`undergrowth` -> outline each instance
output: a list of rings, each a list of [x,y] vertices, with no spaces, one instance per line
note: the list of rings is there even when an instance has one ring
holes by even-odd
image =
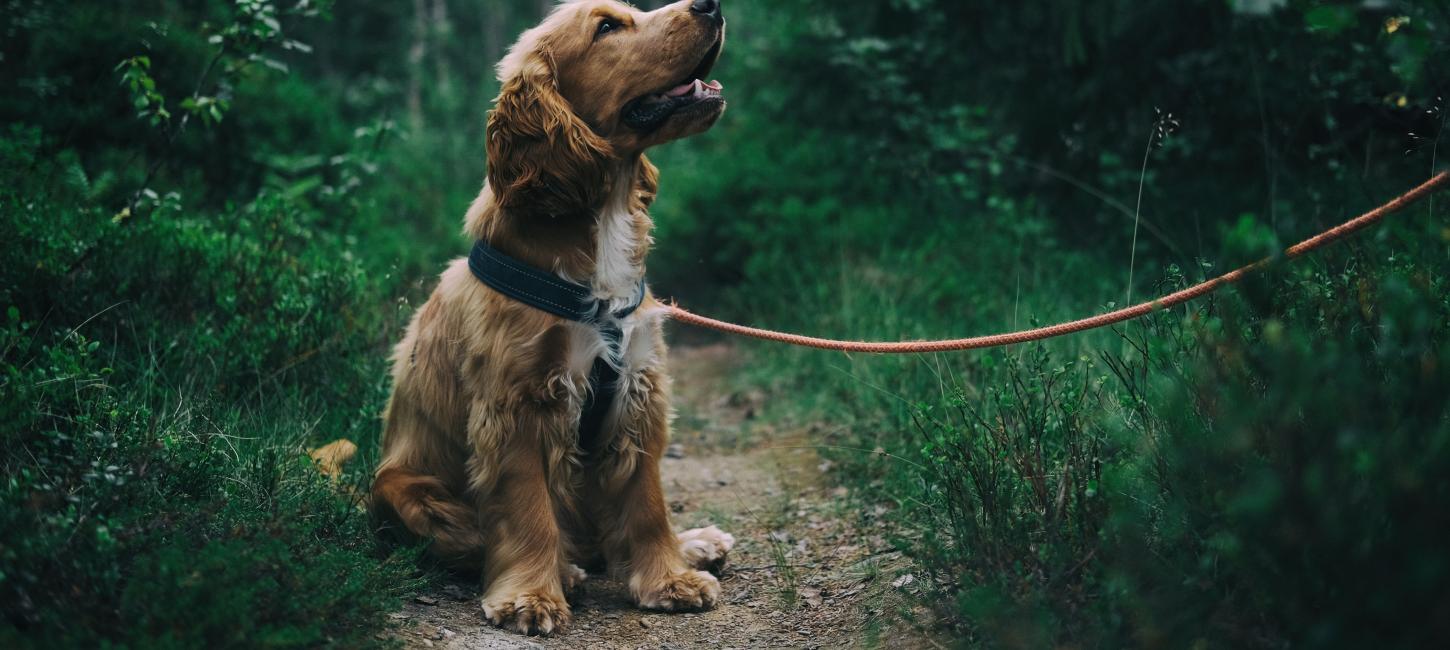
[[[721,122],[721,136],[659,157],[685,188],[660,195],[661,241],[691,244],[662,257],[689,296],[717,290],[716,311],[756,325],[834,338],[900,340],[992,334],[1111,310],[1118,298],[1160,295],[1259,259],[1387,200],[1437,171],[1444,74],[1418,65],[1444,27],[1442,8],[1361,10],[1332,3],[1297,3],[1259,15],[1213,2],[1159,9],[1111,3],[1090,9],[1037,1],[1008,9],[926,0],[834,11],[823,3],[803,2],[801,17],[745,36],[769,55],[737,63],[733,74],[780,82]],[[748,379],[773,395],[768,417],[821,425],[817,442],[863,508],[890,506],[896,546],[913,557],[918,599],[964,647],[1341,648],[1443,646],[1450,574],[1431,528],[1446,525],[1447,480],[1450,238],[1443,207],[1426,202],[1347,242],[1261,274],[1204,300],[1111,329],[997,351],[903,357],[844,355],[749,344]],[[1191,14],[1211,40],[1196,42],[1154,20]],[[1044,30],[1075,44],[1065,59]],[[954,37],[962,24],[982,25],[973,38]],[[1151,119],[1152,140],[1145,152],[1140,135]],[[1247,59],[1256,75],[1235,75]]]
[[[386,392],[385,353],[444,261],[466,250],[456,224],[483,177],[483,117],[504,39],[538,19],[539,2],[506,0],[464,12],[461,3],[229,2],[0,2],[0,391],[0,647],[375,646],[399,595],[426,578],[412,550],[380,547],[352,495],[366,488]],[[732,36],[717,73],[731,88],[731,110],[712,132],[653,153],[663,172],[651,285],[699,310],[813,335],[901,340],[1014,330],[1110,309],[1118,297],[1164,292],[1264,256],[1403,190],[1444,164],[1444,3],[1030,1],[1005,5],[940,0],[729,2]],[[917,601],[964,647],[1435,647],[1450,637],[1450,569],[1440,544],[1449,493],[1450,237],[1442,199],[1316,257],[1279,266],[1213,298],[1111,330],[996,352],[887,359],[752,347],[746,380],[770,391],[770,417],[829,422],[818,442],[859,505],[886,506],[897,546],[913,558]],[[303,455],[310,446],[344,436],[362,447],[340,488],[321,478]],[[1176,116],[1176,133],[1138,159],[1155,106]],[[871,567],[862,579],[895,580]]]

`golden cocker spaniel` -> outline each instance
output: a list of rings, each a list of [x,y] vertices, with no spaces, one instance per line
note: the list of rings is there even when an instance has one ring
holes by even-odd
[[[498,66],[502,89],[487,124],[488,182],[466,216],[466,232],[512,266],[543,271],[560,286],[582,286],[601,307],[597,320],[573,321],[526,304],[481,281],[465,259],[448,267],[431,297],[416,313],[393,357],[393,391],[385,416],[383,453],[372,491],[375,513],[429,543],[432,554],[451,566],[483,572],[483,613],[493,624],[528,634],[552,634],[571,619],[565,592],[585,577],[580,567],[602,560],[626,580],[639,607],[671,611],[713,607],[721,596],[717,579],[702,569],[720,564],[735,540],[713,527],[674,534],[661,488],[658,464],[669,436],[670,405],[661,309],[642,284],[653,225],[647,211],[657,192],[657,170],[643,155],[649,147],[704,132],[726,109],[719,83],[704,81],[723,47],[725,26],[719,0],[683,0],[648,13],[611,0],[584,0],[560,4],[540,25],[524,33]],[[596,393],[610,395],[596,434],[581,437],[586,405]],[[603,358],[614,381],[601,389],[590,375]]]

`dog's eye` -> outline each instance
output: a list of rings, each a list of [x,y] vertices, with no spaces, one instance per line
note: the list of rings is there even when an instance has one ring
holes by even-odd
[[[596,38],[601,37],[619,28],[621,24],[612,18],[604,18],[599,24],[595,36]]]

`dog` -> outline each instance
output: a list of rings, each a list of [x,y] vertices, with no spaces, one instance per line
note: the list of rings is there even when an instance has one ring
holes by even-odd
[[[541,310],[489,286],[462,258],[447,267],[430,299],[417,311],[392,357],[393,390],[385,413],[381,456],[370,499],[377,516],[429,544],[431,554],[450,567],[482,573],[484,615],[491,624],[526,634],[550,635],[571,621],[566,593],[586,577],[579,566],[602,562],[627,581],[633,601],[644,609],[674,611],[711,608],[721,599],[718,579],[705,570],[722,564],[735,539],[714,527],[674,534],[657,466],[668,441],[671,414],[662,307],[643,285],[658,171],[643,154],[651,147],[707,131],[727,106],[718,83],[705,81],[724,48],[725,27],[720,0],[682,0],[647,13],[613,0],[582,0],[560,4],[536,27],[525,32],[497,66],[501,89],[487,123],[488,170],[485,186],[465,216],[465,233],[515,265],[544,271],[544,283],[583,287],[604,307],[601,322],[575,322]],[[601,387],[591,384],[591,372],[602,358],[616,380],[593,441],[580,435],[586,405]]]

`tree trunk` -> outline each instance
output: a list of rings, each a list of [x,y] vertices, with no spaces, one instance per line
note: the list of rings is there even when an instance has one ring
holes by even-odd
[[[428,30],[428,8],[426,0],[414,0],[414,16],[412,34],[412,43],[408,52],[409,76],[407,99],[410,123],[415,132],[422,129],[423,123],[422,86],[423,64],[427,54]]]
[[[487,75],[485,82],[495,76],[493,72],[495,65],[504,55],[511,42],[513,25],[512,19],[514,3],[485,0],[482,4],[483,9],[482,30],[482,39]]]
[[[454,81],[450,66],[448,45],[454,43],[453,27],[450,21],[447,0],[432,0],[431,24],[429,34],[436,86],[435,91],[438,99],[442,100],[444,107],[451,112],[454,108]]]

